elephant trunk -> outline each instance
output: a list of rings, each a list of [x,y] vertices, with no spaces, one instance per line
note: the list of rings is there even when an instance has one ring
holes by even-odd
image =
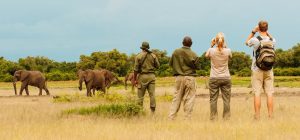
[[[16,86],[17,78],[15,76],[13,79],[13,85],[15,93],[15,95],[17,95],[17,91]]]
[[[83,78],[80,78],[79,81],[79,90],[81,91],[82,90],[82,86]]]

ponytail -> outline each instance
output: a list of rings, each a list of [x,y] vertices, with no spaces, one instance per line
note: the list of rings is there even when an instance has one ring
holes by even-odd
[[[225,42],[224,38],[224,34],[221,32],[217,34],[216,38],[217,46],[220,53],[225,45],[224,41]]]
[[[218,45],[217,46],[219,51],[221,52],[223,48],[224,44],[224,40],[221,36],[218,40]]]

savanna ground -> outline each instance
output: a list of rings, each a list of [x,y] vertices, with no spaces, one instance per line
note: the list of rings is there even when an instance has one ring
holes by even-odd
[[[205,85],[207,80],[204,78],[197,78],[197,96],[192,117],[192,120],[184,120],[182,107],[175,121],[171,121],[167,118],[171,102],[171,98],[173,94],[174,78],[158,78],[156,91],[157,103],[157,111],[155,116],[152,116],[149,109],[149,99],[147,94],[144,105],[145,114],[134,117],[126,118],[92,115],[66,115],[62,112],[73,108],[94,106],[100,104],[111,104],[116,102],[120,102],[125,99],[135,97],[131,91],[130,85],[126,91],[123,85],[112,86],[107,95],[101,94],[91,98],[85,97],[85,90],[78,91],[78,81],[54,82],[48,82],[48,86],[51,94],[56,96],[65,97],[60,100],[56,100],[51,96],[37,96],[38,92],[37,88],[29,88],[30,92],[30,96],[26,97],[24,92],[22,97],[14,95],[12,83],[0,83],[0,139],[41,139],[45,140],[50,139],[198,139],[263,139],[300,139],[300,77],[276,77],[275,82],[275,92],[274,119],[268,119],[265,101],[265,95],[262,95],[262,101],[261,120],[253,120],[253,96],[249,87],[250,77],[241,78],[237,77],[233,77],[232,97],[231,102],[231,120],[225,121],[221,119],[223,104],[220,97],[218,104],[219,114],[219,120],[213,122],[209,120],[209,105],[208,90]],[[18,90],[21,83],[18,83]]]

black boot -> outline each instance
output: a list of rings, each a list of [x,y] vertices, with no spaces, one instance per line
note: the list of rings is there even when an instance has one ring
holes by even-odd
[[[155,113],[155,107],[150,107],[152,113]]]

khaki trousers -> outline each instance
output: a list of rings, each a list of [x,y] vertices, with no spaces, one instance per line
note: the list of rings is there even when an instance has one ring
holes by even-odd
[[[181,102],[183,102],[183,105],[186,119],[190,119],[191,117],[191,113],[192,113],[195,100],[196,86],[196,84],[195,77],[191,76],[178,76],[176,77],[175,88],[175,92],[170,110],[169,117],[170,119],[174,119],[176,116],[176,115],[180,108]]]

